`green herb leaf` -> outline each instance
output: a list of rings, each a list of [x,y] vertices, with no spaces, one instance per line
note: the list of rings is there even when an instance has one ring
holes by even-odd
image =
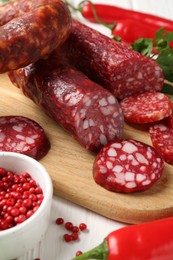
[[[162,39],[164,32],[164,28],[162,27],[161,29],[156,32],[155,37],[156,41],[158,41]]]
[[[155,39],[151,39],[143,38],[139,39],[132,44],[132,48],[138,52],[146,56],[148,56],[156,61],[162,69],[164,74],[165,80],[168,80],[169,82],[173,82],[173,48],[171,48],[170,44],[168,43],[173,42],[173,32],[165,32],[164,28],[161,28],[161,29],[157,31],[155,35]],[[173,94],[173,87],[167,86],[165,84],[163,90],[170,94]]]
[[[163,70],[164,74],[166,80],[173,82],[173,49],[167,49],[163,51],[158,55],[158,56],[155,61],[158,63]]]
[[[116,37],[114,36],[113,35],[112,39],[119,42],[123,42],[122,41],[121,37],[117,36]]]
[[[163,86],[163,88],[161,92],[164,93],[173,95],[173,86],[165,83]]]
[[[137,40],[132,44],[132,48],[138,52],[139,52],[144,55],[146,56],[150,56],[151,53],[153,49],[153,43],[152,39],[144,38],[142,38]]]
[[[163,40],[163,39],[168,42],[172,42],[173,40],[173,32],[166,32],[165,34],[165,30],[163,26],[161,29],[157,31],[155,36],[156,40],[156,41]]]

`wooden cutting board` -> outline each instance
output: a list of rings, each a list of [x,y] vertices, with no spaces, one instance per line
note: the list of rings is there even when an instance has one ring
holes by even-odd
[[[0,115],[22,115],[33,119],[39,123],[45,130],[51,142],[51,149],[47,155],[40,161],[45,167],[49,173],[52,179],[54,187],[54,194],[111,219],[127,223],[138,223],[148,221],[173,215],[173,166],[166,165],[164,173],[161,179],[151,188],[144,192],[129,194],[124,194],[114,193],[106,190],[95,183],[92,176],[92,168],[95,154],[87,151],[82,147],[66,132],[55,122],[50,118],[37,106],[29,99],[22,94],[21,90],[12,85],[6,74],[2,74],[0,77]],[[133,138],[151,144],[149,136],[145,130],[141,130],[125,124],[124,138]]]

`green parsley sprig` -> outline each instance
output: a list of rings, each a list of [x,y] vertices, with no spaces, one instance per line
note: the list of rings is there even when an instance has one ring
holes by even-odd
[[[157,62],[162,69],[164,74],[165,82],[164,86],[162,91],[167,93],[169,94],[173,94],[173,48],[171,47],[170,42],[173,42],[173,32],[165,32],[164,28],[161,28],[161,29],[157,31],[155,35],[155,39],[141,38],[136,41],[131,45],[133,49],[140,53],[153,59]]]

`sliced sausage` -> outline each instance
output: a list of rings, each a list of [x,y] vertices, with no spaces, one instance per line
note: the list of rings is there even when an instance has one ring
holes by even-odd
[[[0,73],[19,68],[27,65],[38,60],[39,58],[44,56],[51,52],[62,44],[67,38],[71,29],[71,15],[66,5],[62,0],[21,0],[8,3],[0,7]]]
[[[131,49],[122,43],[115,41],[93,29],[73,19],[72,26],[72,30],[70,36],[63,46],[63,50],[71,61],[90,78],[106,88],[118,98],[122,99],[128,96],[145,92],[151,92],[160,91],[163,85],[164,79],[162,70],[156,62]]]
[[[173,128],[165,122],[163,121],[164,122],[156,123],[154,124],[149,127],[149,132],[152,143],[155,148],[158,152],[168,164],[173,164]]]
[[[131,97],[127,97],[120,102],[120,103],[123,113],[125,121],[133,123],[142,123],[140,124],[153,122],[161,120],[171,115],[173,110],[173,106],[171,102],[167,96],[165,94],[157,92],[146,92],[141,94],[132,96]]]
[[[64,128],[70,132],[79,142],[83,146],[87,149],[95,152],[111,141],[121,137],[123,132],[124,122],[121,109],[117,100],[110,92],[90,80],[81,72],[67,64],[57,64],[57,57],[52,54],[49,59],[41,60],[36,63],[19,70],[9,72],[8,74],[12,82],[20,88],[22,89],[23,93],[44,109],[50,116]]]
[[[106,189],[115,192],[122,192],[127,193],[139,191],[143,191],[151,187],[161,176],[163,172],[164,164],[163,159],[159,155],[154,148],[148,145],[141,142],[134,140],[131,139],[127,140],[118,140],[114,142],[109,144],[101,149],[95,160],[93,170],[93,176],[96,183],[102,186]]]
[[[36,122],[35,121],[25,117],[21,116],[1,116],[0,119],[0,151],[4,151],[21,153],[29,156],[37,160],[39,160],[45,156],[48,152],[50,148],[50,143],[42,127]]]

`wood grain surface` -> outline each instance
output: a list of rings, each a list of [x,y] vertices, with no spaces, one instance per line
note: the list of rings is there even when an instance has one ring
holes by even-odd
[[[173,215],[173,166],[166,164],[162,178],[148,190],[144,192],[129,194],[124,194],[114,193],[106,190],[95,183],[92,176],[92,168],[95,154],[87,151],[76,142],[70,134],[66,132],[55,122],[50,118],[37,106],[30,100],[22,94],[21,90],[12,85],[6,74],[2,74],[0,77],[0,115],[22,115],[33,119],[39,123],[45,130],[51,142],[51,149],[47,155],[40,161],[45,167],[49,173],[52,179],[54,187],[54,194],[59,196],[111,219],[127,223],[138,223],[148,221]],[[125,124],[124,137],[129,138],[134,138],[149,144],[151,143],[148,133],[145,129],[133,128],[135,127]]]

